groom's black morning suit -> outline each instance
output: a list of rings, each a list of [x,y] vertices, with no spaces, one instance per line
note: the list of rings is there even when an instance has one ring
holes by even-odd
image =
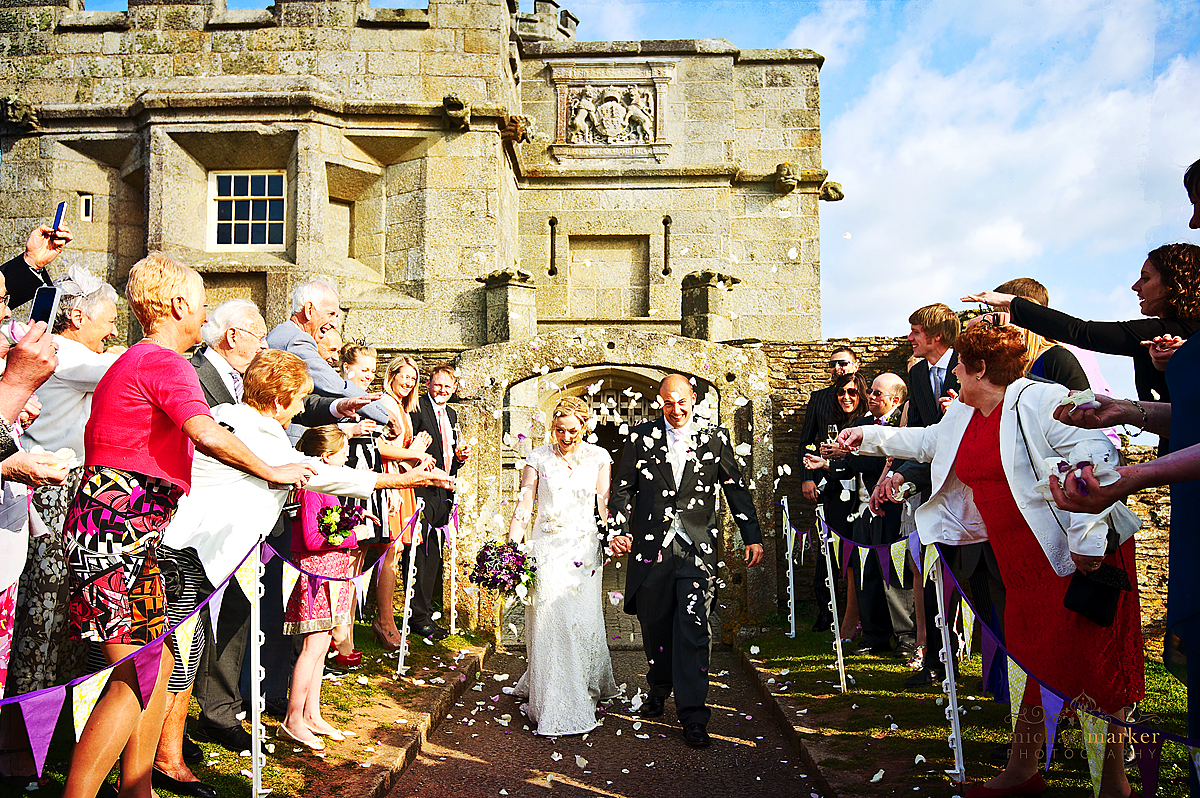
[[[609,510],[614,519],[613,535],[632,535],[625,594],[625,613],[638,615],[649,668],[650,697],[664,699],[674,690],[677,714],[681,725],[707,724],[711,713],[706,703],[711,638],[708,615],[713,597],[721,546],[717,508],[717,489],[723,490],[745,544],[762,544],[754,503],[738,468],[726,429],[690,423],[690,437],[678,486],[668,451],[669,424],[662,417],[633,427],[615,476]],[[678,537],[680,528],[691,542]]]

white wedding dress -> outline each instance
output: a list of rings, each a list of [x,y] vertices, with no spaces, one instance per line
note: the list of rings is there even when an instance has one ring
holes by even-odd
[[[536,733],[545,736],[580,734],[596,729],[596,702],[617,696],[607,643],[602,604],[601,541],[595,518],[597,480],[601,467],[612,460],[606,449],[583,442],[573,456],[574,466],[570,467],[547,446],[534,450],[525,461],[538,472],[537,515],[529,543],[536,562],[536,580],[526,611],[527,668],[513,692],[530,700],[521,709],[537,725]]]

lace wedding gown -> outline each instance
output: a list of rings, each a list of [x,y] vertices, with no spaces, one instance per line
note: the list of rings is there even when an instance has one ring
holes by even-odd
[[[521,708],[537,726],[536,733],[545,737],[586,733],[597,726],[595,711],[597,702],[617,695],[606,638],[602,602],[601,546],[595,516],[597,479],[602,466],[612,460],[604,448],[582,442],[573,457],[575,464],[571,468],[547,446],[534,450],[526,460],[538,473],[537,516],[529,542],[536,562],[536,583],[526,610],[525,633],[528,667],[513,692],[530,700]]]

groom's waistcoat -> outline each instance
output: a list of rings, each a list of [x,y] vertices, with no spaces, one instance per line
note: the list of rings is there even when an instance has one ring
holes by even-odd
[[[673,520],[677,515],[709,572],[715,574],[720,551],[720,537],[717,513],[717,495],[719,488],[724,491],[745,544],[761,543],[761,535],[752,497],[739,470],[728,431],[721,427],[695,425],[680,480],[676,485],[669,457],[665,422],[661,418],[632,427],[614,480],[610,508],[619,534],[630,534],[633,539],[627,574],[626,612],[636,612],[634,595],[647,573],[661,558]]]

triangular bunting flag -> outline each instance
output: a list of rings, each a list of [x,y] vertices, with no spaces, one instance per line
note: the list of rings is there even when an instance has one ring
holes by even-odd
[[[216,640],[219,617],[223,601],[224,596],[229,584],[227,580],[221,584],[211,595],[208,600],[208,613],[212,640]]]
[[[885,587],[890,587],[890,577],[891,573],[890,558],[887,548],[883,546],[873,547],[880,564],[880,568],[883,574]],[[901,573],[901,584],[903,580],[902,571]]]
[[[946,577],[950,568],[943,566],[939,574],[943,581],[943,617],[947,619],[947,622],[951,622],[954,618],[955,614],[952,610],[954,597],[958,594],[958,588],[956,583]]]
[[[146,708],[158,680],[164,642],[160,642],[148,644],[140,649],[134,654],[132,662],[136,673],[140,699],[143,710]],[[192,639],[189,636],[186,641],[189,646]],[[184,644],[180,643],[180,648]]]
[[[299,571],[284,558],[282,570],[282,598],[283,606],[286,607],[300,574]]]
[[[269,563],[273,557],[277,556],[277,553],[270,544],[263,542],[261,549],[261,556],[260,558],[263,565],[265,565]]]
[[[1079,708],[1077,714],[1083,734],[1084,746],[1087,757],[1094,795],[1098,797],[1105,755],[1108,724],[1107,718],[1099,717]]]
[[[998,695],[995,685],[997,678],[995,663],[996,655],[999,647],[998,640],[986,624],[981,627],[981,640],[982,672],[985,691]]]
[[[892,564],[899,579],[900,587],[904,584],[907,571],[906,562],[906,555],[908,548],[908,542],[904,539],[891,544],[889,548]]]
[[[908,545],[908,551],[914,564],[922,563],[920,550],[921,546],[918,532],[914,531],[908,535],[907,539]]]
[[[1044,685],[1039,683],[1044,718],[1045,732],[1045,765],[1047,772],[1052,756],[1055,737],[1065,702],[1063,698],[1052,691]]]
[[[253,602],[257,596],[258,574],[258,562],[257,549],[254,549],[235,571],[235,577],[238,583],[247,599]]]
[[[108,667],[86,679],[74,687],[72,694],[72,710],[76,741],[80,739],[82,731],[112,672],[112,668]]]
[[[308,594],[308,600],[309,606],[315,605],[318,591],[320,587],[321,580],[316,576],[309,574],[305,575]],[[337,606],[334,592],[330,590],[331,608]]]
[[[1013,730],[1015,731],[1017,720],[1020,713],[1022,701],[1024,695],[1027,675],[1013,659],[1007,661],[1010,692],[1011,719]]]
[[[194,612],[180,623],[174,634],[178,656],[183,672],[188,672],[192,646],[191,644],[195,633],[195,629],[200,616],[200,612]]]
[[[1161,755],[1164,739],[1158,732],[1134,728],[1127,731],[1130,735],[1136,762],[1141,778],[1142,789],[1141,794],[1149,798],[1154,798],[1156,792],[1161,763]]]
[[[32,694],[19,703],[36,768],[37,776],[41,777],[47,753],[66,695],[65,685],[44,691]]]
[[[355,589],[357,600],[357,606],[360,618],[361,618],[365,607],[368,588],[374,568],[373,566],[362,573],[350,579]]]
[[[923,567],[922,568],[923,584],[927,583],[934,563],[938,557],[936,545],[929,545],[925,550]]]
[[[867,559],[869,555],[869,549],[866,547],[859,547],[857,551],[859,558],[860,592],[865,588],[865,567]]]
[[[970,658],[971,654],[971,647],[973,640],[973,636],[975,616],[967,602],[963,600],[960,604],[965,641],[965,658]]]

